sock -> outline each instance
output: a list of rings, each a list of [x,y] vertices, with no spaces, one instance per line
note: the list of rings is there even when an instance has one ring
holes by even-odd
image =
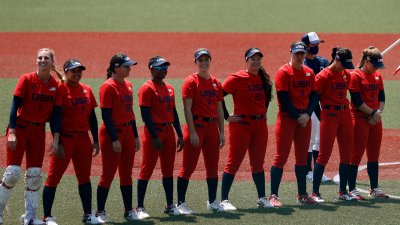
[[[87,214],[91,214],[92,212],[92,190],[91,183],[89,182],[87,183],[78,185],[78,188],[81,201],[84,213]]]
[[[148,181],[144,180],[138,179],[137,186],[137,195],[138,207],[144,207],[144,200],[148,184]]]
[[[319,152],[318,150],[312,150],[313,159],[314,163],[314,167],[315,166],[317,158],[318,158]]]
[[[177,180],[177,185],[178,201],[178,205],[185,202],[185,198],[189,182],[190,181],[181,177],[178,177]]]
[[[319,193],[319,189],[321,182],[322,177],[324,172],[325,167],[318,163],[315,163],[314,167],[313,176],[313,193]]]
[[[43,189],[42,197],[44,214],[44,218],[49,217],[51,216],[51,212],[53,203],[55,198],[56,188],[57,187],[53,187],[45,186]]]
[[[349,191],[353,191],[354,190],[356,186],[356,182],[358,171],[358,166],[354,165],[350,165],[348,183],[349,187]]]
[[[339,174],[340,178],[339,189],[340,192],[346,192],[347,187],[347,183],[349,176],[349,171],[350,165],[348,164],[340,164],[339,167]]]
[[[221,196],[221,200],[228,200],[229,193],[234,179],[234,175],[224,172],[222,178]]]
[[[312,152],[308,152],[307,161],[307,165],[308,171],[312,171],[312,164],[313,154]]]
[[[377,188],[378,186],[378,181],[379,167],[379,163],[377,162],[367,162],[367,170],[370,180],[370,185],[371,189]]]
[[[168,206],[172,204],[173,204],[173,177],[169,177],[167,178],[163,177],[162,180],[163,185],[165,193],[167,205]]]
[[[295,172],[297,180],[298,190],[298,194],[301,195],[305,195],[307,191],[306,190],[306,176],[308,171],[307,170],[307,166],[295,166]]]
[[[131,211],[132,209],[132,192],[133,194],[132,188],[133,190],[132,185],[128,185],[124,186],[120,186],[120,189],[123,200],[124,205],[125,209],[125,211]]]
[[[274,167],[276,166],[271,166],[271,172],[270,170],[271,178],[271,194],[276,194],[274,195],[278,196],[278,192],[280,183],[282,178],[283,173],[283,169],[282,168]]]
[[[98,186],[97,191],[97,207],[99,208],[96,210],[100,212],[105,210],[105,204],[108,196],[109,190],[109,188],[105,188],[100,186]]]
[[[265,174],[263,170],[262,172],[254,173],[252,173],[252,177],[257,189],[258,197],[259,198],[265,197]]]
[[[210,204],[214,202],[216,199],[217,190],[218,182],[218,177],[215,178],[207,179],[208,193],[208,200]]]

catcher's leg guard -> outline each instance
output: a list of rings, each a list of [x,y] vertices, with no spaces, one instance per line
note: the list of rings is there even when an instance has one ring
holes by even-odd
[[[28,225],[31,221],[36,222],[37,221],[36,217],[38,205],[38,199],[39,195],[38,190],[40,189],[41,185],[41,168],[37,167],[32,167],[27,169],[25,176],[25,206],[24,225]]]
[[[6,168],[6,169],[0,184],[0,216],[2,216],[2,214],[12,191],[12,189],[17,183],[19,179],[21,172],[21,166],[11,165]]]

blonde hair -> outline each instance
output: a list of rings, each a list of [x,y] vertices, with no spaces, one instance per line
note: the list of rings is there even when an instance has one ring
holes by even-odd
[[[54,50],[50,48],[42,48],[37,51],[37,56],[40,52],[45,51],[43,52],[48,52],[53,63],[55,62],[54,57]]]
[[[358,66],[359,69],[361,69],[365,63],[367,59],[367,57],[380,58],[382,58],[381,52],[376,47],[372,46],[370,46],[362,51],[362,56],[360,62]]]

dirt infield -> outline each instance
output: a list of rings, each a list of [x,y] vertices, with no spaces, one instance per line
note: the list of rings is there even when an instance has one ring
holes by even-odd
[[[400,154],[398,154],[398,150],[400,147],[400,132],[397,130],[385,129],[383,133],[384,139],[382,145],[380,162],[400,162]],[[269,137],[266,157],[264,169],[268,172],[273,160],[275,148],[275,126],[269,126]],[[335,143],[334,150],[326,169],[327,174],[332,177],[338,173],[339,156],[337,143]],[[398,179],[400,172],[400,166],[387,166],[380,169],[380,175],[381,179]],[[250,164],[249,162],[247,154],[235,179],[242,180],[251,180]],[[283,179],[293,181],[295,180],[294,171],[294,152],[292,152],[288,161],[284,169],[285,173]],[[221,151],[219,165],[219,169],[222,173],[224,167],[227,160],[227,155],[229,143],[229,132],[226,127],[226,132],[227,142],[225,147]],[[203,160],[201,156],[195,173],[193,175],[193,179],[204,179],[205,173],[205,169]],[[92,168],[92,175],[97,176],[101,175],[101,157],[100,155],[94,158]],[[5,137],[3,135],[0,139],[0,155],[5,156],[0,159],[0,167],[5,167],[6,160],[5,157],[6,153],[4,144],[6,143]],[[141,160],[141,151],[139,151],[135,158],[133,176],[136,178],[138,174]],[[180,166],[181,166],[182,154],[178,153],[176,158],[175,167],[175,174],[176,176]],[[161,179],[160,165],[158,163],[154,172],[152,179]],[[49,162],[48,158],[50,153],[47,151],[44,162],[43,171],[47,172]],[[74,174],[74,170],[71,162],[66,173],[69,174]],[[366,171],[360,173],[359,179],[368,179]],[[47,134],[47,146],[49,146],[51,141],[50,139],[51,135]],[[365,154],[362,161],[362,165],[366,164],[366,157]],[[266,172],[266,177],[269,181],[269,174]],[[141,126],[139,130],[140,135],[142,131],[142,127]],[[25,162],[23,162],[23,168],[25,168]]]
[[[77,32],[41,33],[8,33],[2,32],[0,36],[0,63],[2,70],[0,77],[15,77],[35,69],[35,56],[37,49],[44,47],[55,48],[57,64],[60,68],[66,59],[73,57],[81,60],[88,69],[84,76],[91,77],[104,77],[108,62],[112,55],[118,52],[124,52],[140,63],[133,70],[133,76],[140,77],[148,77],[147,63],[150,56],[161,55],[171,61],[172,65],[168,76],[182,78],[193,72],[193,52],[200,47],[207,47],[212,51],[213,63],[212,71],[217,77],[222,78],[228,74],[244,67],[244,53],[247,48],[255,46],[260,48],[265,55],[264,64],[270,74],[274,74],[281,65],[289,60],[289,47],[292,42],[300,39],[302,34],[294,33],[99,33],[93,32],[81,33]],[[320,38],[324,39],[326,43],[321,45],[320,54],[330,59],[331,48],[338,45],[350,48],[353,52],[355,65],[359,60],[363,48],[373,45],[383,50],[400,37],[395,34],[341,34],[319,33]],[[400,63],[400,45],[385,56],[386,69],[383,73],[385,79],[393,79],[391,75]],[[400,79],[398,75],[395,79]]]

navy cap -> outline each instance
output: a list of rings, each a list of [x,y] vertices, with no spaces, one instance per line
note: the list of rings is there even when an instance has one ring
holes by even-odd
[[[148,66],[150,69],[154,67],[163,65],[170,66],[170,62],[167,61],[167,60],[160,56],[154,56],[156,57],[152,57],[149,61]]]
[[[304,43],[302,42],[296,42],[292,44],[290,50],[291,53],[304,52],[305,54],[306,50],[306,47]]]
[[[249,58],[256,54],[260,54],[262,58],[263,56],[263,55],[261,51],[257,48],[249,48],[245,53],[245,60],[249,60],[247,59]]]
[[[336,53],[336,54],[335,58],[340,61],[343,67],[347,69],[353,69],[355,68],[352,62],[352,54],[350,50],[346,48],[343,48],[342,51]]]
[[[204,48],[201,48],[197,50],[194,54],[194,59],[195,61],[201,57],[203,55],[207,55],[211,60],[211,54],[208,49]]]
[[[385,66],[384,66],[382,57],[378,57],[378,58],[370,56],[367,56],[367,60],[371,62],[374,66],[375,67],[381,69],[385,68]]]
[[[318,35],[314,32],[310,32],[308,33],[303,35],[303,36],[301,40],[303,43],[307,45],[311,44],[315,44],[324,43],[324,40],[319,39]]]
[[[115,67],[124,66],[129,66],[136,65],[137,63],[137,62],[130,59],[127,55],[119,53],[113,56],[110,62],[110,67],[115,68]]]
[[[81,64],[79,60],[75,59],[70,59],[65,62],[63,68],[65,73],[68,69],[69,70],[76,68],[80,68],[82,70],[86,70],[86,67]]]

